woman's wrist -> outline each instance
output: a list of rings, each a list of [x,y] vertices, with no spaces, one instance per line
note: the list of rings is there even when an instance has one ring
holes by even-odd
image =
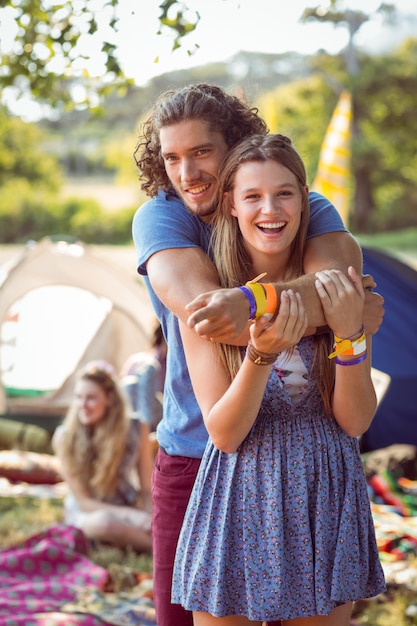
[[[366,360],[367,358],[367,349],[358,356],[353,356],[355,357],[350,356],[342,355],[336,357],[335,361],[336,365],[347,366],[351,366],[356,365]]]
[[[346,340],[355,341],[357,340],[361,337],[365,330],[363,324],[357,331],[352,334],[348,336],[342,335],[344,336],[338,336],[337,333],[334,333],[336,338],[337,336],[339,340]]]
[[[280,354],[280,352],[274,353],[267,353],[259,351],[253,344],[250,339],[247,346],[246,354],[246,358],[256,365],[272,365],[276,360]]]
[[[366,353],[367,348],[365,331],[363,325],[361,329],[349,337],[342,338],[334,334],[334,350],[328,356],[329,360],[335,357],[348,356],[358,357]]]

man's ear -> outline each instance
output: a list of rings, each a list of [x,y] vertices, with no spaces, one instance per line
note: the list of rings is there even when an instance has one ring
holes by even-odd
[[[304,187],[307,197],[307,203],[308,201],[309,188],[308,185],[305,185]]]

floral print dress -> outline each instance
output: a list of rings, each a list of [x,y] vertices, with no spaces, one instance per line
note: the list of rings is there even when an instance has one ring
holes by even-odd
[[[326,416],[318,388],[309,375],[314,353],[314,339],[306,338],[289,354],[282,353],[272,368],[261,409],[249,434],[235,453],[229,454],[220,451],[208,442],[188,507],[178,545],[173,579],[172,600],[190,610],[207,612],[215,616],[242,615],[252,620],[283,620],[328,614],[338,605],[377,595],[386,589],[378,554],[366,483],[357,439],[347,435],[332,416]]]

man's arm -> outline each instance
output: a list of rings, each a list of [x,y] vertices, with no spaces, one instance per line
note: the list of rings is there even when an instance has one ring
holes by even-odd
[[[185,306],[204,292],[212,292],[220,288],[219,278],[216,269],[204,251],[196,246],[187,248],[166,249],[153,254],[147,262],[147,273],[153,289],[160,300],[169,309],[182,321],[187,324],[188,314]],[[224,306],[216,307],[215,317],[211,324],[214,333],[220,333],[231,341],[235,339],[239,346],[238,336],[246,329],[249,315],[249,304],[244,294],[234,289],[232,297],[228,298],[227,294],[233,290],[222,290],[223,294],[222,302],[228,302]]]
[[[308,275],[324,269],[338,269],[347,274],[347,269],[349,265],[353,266],[359,276],[362,275],[363,262],[361,249],[355,238],[349,232],[338,232],[321,235],[307,240],[304,258],[304,270]],[[384,310],[384,300],[381,295],[371,291],[376,288],[376,284],[372,276],[365,274],[362,278],[362,283],[365,290],[365,301],[363,317],[363,323],[367,334],[371,335],[377,332],[383,320]],[[308,316],[318,315],[317,322],[324,315],[321,307],[313,295],[307,306]],[[313,325],[314,318],[309,316],[309,325]],[[332,264],[328,265],[330,259]],[[321,322],[317,326],[322,326]]]
[[[359,245],[353,236],[347,232],[332,232],[308,239],[306,243],[304,255],[304,269],[305,275],[296,280],[292,281],[287,286],[278,284],[276,287],[279,295],[281,291],[289,286],[295,291],[300,291],[307,312],[308,320],[308,326],[313,328],[325,325],[326,321],[321,303],[318,297],[315,285],[315,272],[325,269],[334,269],[343,271],[347,275],[348,266],[353,266],[360,277],[362,273],[362,253]]]
[[[296,280],[285,283],[276,284],[278,299],[282,290],[290,288],[300,293],[307,312],[309,331],[310,335],[318,327],[326,324],[322,306],[317,295],[315,284],[315,272],[325,269],[338,269],[347,273],[347,269],[351,264],[360,276],[362,271],[362,256],[360,247],[352,235],[347,232],[333,232],[311,238],[307,241],[304,259],[304,269],[306,274]],[[242,301],[239,290],[228,289],[209,293],[203,293],[187,305],[187,310],[190,315],[188,325],[196,330],[199,335],[210,337],[218,341],[230,341],[230,338],[219,321],[227,317],[227,312],[237,308],[236,300]],[[371,334],[377,331],[382,321],[383,313],[383,298],[379,295],[366,290],[364,322],[367,332]],[[375,284],[371,277],[365,277],[363,286],[373,288]],[[243,328],[235,326],[239,334]]]
[[[147,271],[152,286],[158,297],[179,319],[195,328],[198,334],[207,336],[219,341],[241,345],[246,344],[249,312],[249,305],[245,296],[240,290],[224,289],[219,292],[219,279],[214,266],[201,248],[195,247],[162,250],[152,255],[147,261]],[[277,286],[279,293],[285,288],[290,287],[301,293],[308,315],[309,327],[315,328],[326,324],[314,284],[314,272],[330,268],[345,271],[352,264],[360,275],[362,267],[362,261],[360,248],[355,239],[348,232],[336,232],[318,236],[308,240],[305,256],[305,269],[308,274],[288,284]],[[370,316],[372,323],[372,332],[376,332],[382,320],[383,310],[381,296],[367,292],[365,310],[367,310],[369,299],[373,304],[373,311]]]

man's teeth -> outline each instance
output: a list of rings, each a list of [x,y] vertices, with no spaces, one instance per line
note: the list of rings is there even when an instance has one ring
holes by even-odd
[[[202,185],[198,187],[190,188],[187,191],[192,194],[197,194],[202,192],[209,188],[209,186],[207,183],[206,185]]]

